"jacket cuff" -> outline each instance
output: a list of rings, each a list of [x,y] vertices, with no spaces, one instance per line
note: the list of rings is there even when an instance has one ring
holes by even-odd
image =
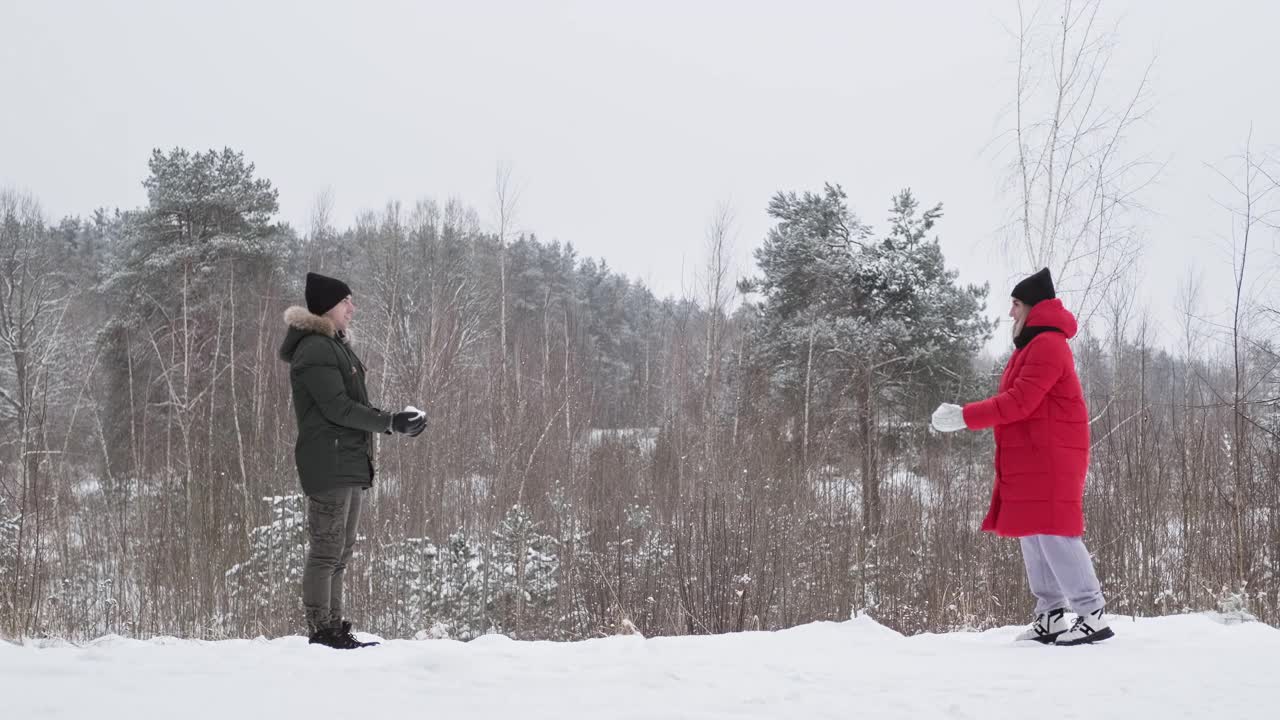
[[[972,430],[976,430],[985,429],[986,426],[982,424],[981,419],[978,417],[981,413],[980,402],[974,402],[962,406],[962,418],[967,429]]]

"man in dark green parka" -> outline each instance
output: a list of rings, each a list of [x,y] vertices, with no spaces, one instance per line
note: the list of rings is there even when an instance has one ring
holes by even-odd
[[[416,437],[426,427],[426,415],[415,408],[392,414],[370,406],[364,367],[349,344],[347,330],[355,309],[349,287],[340,280],[308,272],[305,293],[307,307],[289,307],[284,316],[288,329],[279,353],[290,365],[292,396],[298,427],[295,460],[302,488],[307,497],[308,550],[303,578],[303,602],[311,642],[344,649],[364,647],[351,633],[351,623],[343,618],[343,575],[355,545],[363,493],[373,483],[372,434],[398,432]]]

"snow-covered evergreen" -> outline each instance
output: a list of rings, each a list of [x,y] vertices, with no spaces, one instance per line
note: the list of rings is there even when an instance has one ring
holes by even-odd
[[[249,556],[242,562],[231,567],[225,574],[229,600],[236,611],[256,617],[276,612],[283,606],[295,605],[304,565],[306,542],[305,496],[298,494],[267,497],[261,500],[270,507],[270,522],[252,529],[249,535]]]
[[[499,632],[519,636],[529,628],[542,628],[556,625],[555,611],[557,606],[559,561],[555,539],[541,532],[541,524],[534,521],[526,509],[518,505],[511,508],[493,533],[492,567],[494,576],[491,618]]]

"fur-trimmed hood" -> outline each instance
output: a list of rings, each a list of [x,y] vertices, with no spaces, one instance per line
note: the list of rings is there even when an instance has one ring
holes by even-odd
[[[294,354],[301,340],[310,335],[320,335],[341,340],[332,321],[326,317],[318,316],[301,306],[291,306],[285,312],[283,317],[288,329],[284,340],[279,351],[279,357],[286,362],[291,362]]]
[[[325,317],[316,315],[312,313],[303,306],[291,306],[285,312],[283,317],[286,324],[291,327],[306,332],[322,334],[332,337],[336,337],[336,329],[331,320]]]

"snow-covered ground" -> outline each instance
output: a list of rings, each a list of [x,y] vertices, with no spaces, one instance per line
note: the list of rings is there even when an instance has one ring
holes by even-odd
[[[493,635],[468,643],[438,640],[396,641],[360,651],[337,651],[307,645],[303,637],[207,642],[157,638],[146,642],[110,637],[76,647],[63,643],[0,644],[0,717],[15,720],[42,718],[182,718],[219,720],[347,718],[479,718],[575,720],[581,718],[1024,718],[1232,718],[1280,718],[1280,631],[1259,623],[1226,625],[1205,614],[1145,619],[1112,618],[1118,637],[1096,646],[1064,648],[1012,643],[1017,627],[984,632],[904,637],[864,617],[841,623],[817,623],[781,632],[650,639],[625,636],[574,643],[517,642]]]

